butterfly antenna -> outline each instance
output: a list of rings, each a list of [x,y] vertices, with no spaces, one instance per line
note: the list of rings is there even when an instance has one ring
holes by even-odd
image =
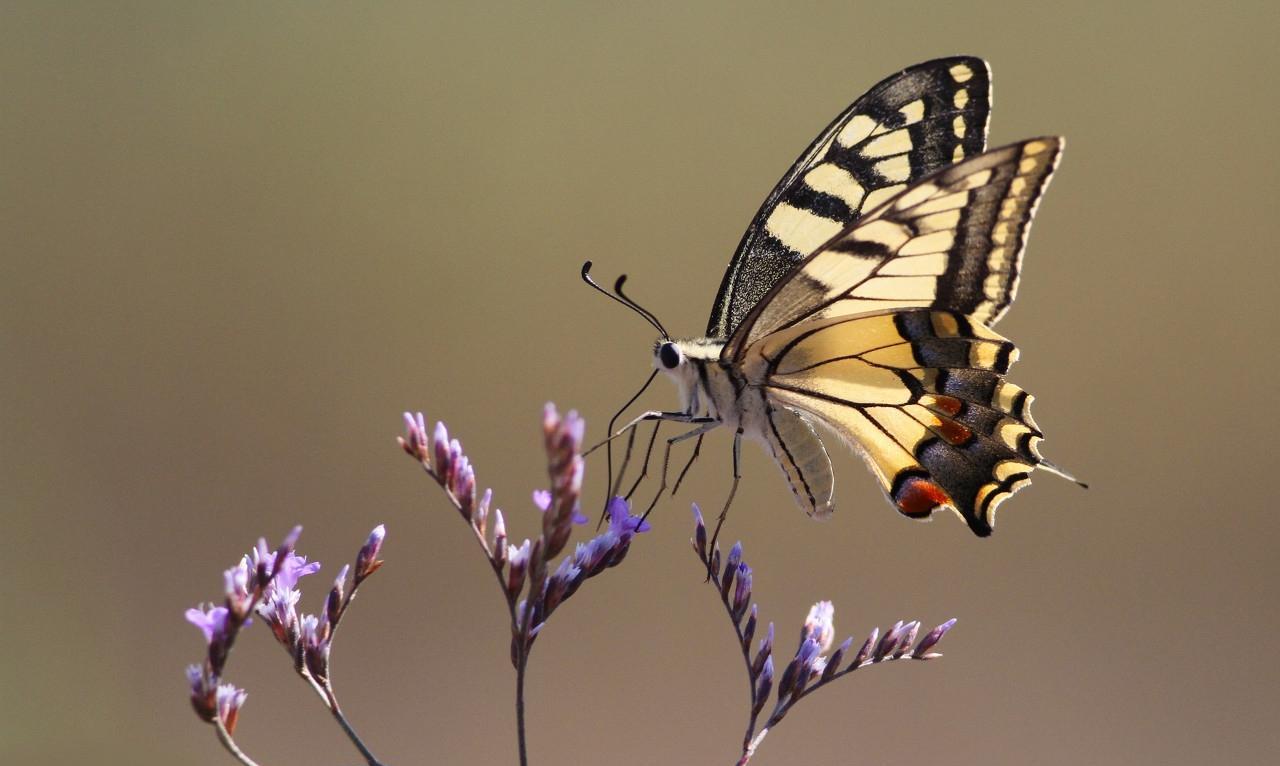
[[[592,261],[587,261],[582,265],[581,276],[584,282],[607,297],[629,308],[639,314],[658,330],[664,339],[670,339],[669,335],[655,316],[637,304],[628,297],[620,293],[616,295],[604,289],[590,276],[589,272],[593,265]],[[615,285],[616,292],[627,277],[623,274]]]
[[[623,293],[622,287],[628,276],[624,274],[619,276],[614,286],[614,292],[632,308],[647,318],[660,332],[664,339],[670,340],[670,336],[654,314],[641,306],[631,298]]]

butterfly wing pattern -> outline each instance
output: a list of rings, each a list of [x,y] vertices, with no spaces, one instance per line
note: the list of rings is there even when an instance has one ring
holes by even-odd
[[[915,181],[954,162],[983,152],[990,112],[990,72],[983,59],[963,56],[939,59],[910,67],[882,81],[848,107],[816,138],[769,194],[748,228],[724,276],[708,324],[707,337],[727,339],[754,305],[803,259],[858,218]]]
[[[807,414],[862,452],[894,505],[909,518],[926,518],[940,508],[956,510],[978,536],[990,535],[997,505],[1029,482],[1030,470],[1045,463],[1036,449],[1042,435],[1029,414],[1030,395],[1003,379],[1017,355],[1014,346],[989,328],[1010,304],[1016,288],[1019,262],[1035,208],[1061,153],[1061,138],[1038,138],[994,150],[943,169],[898,193],[820,247],[771,289],[740,325],[722,351],[721,361],[739,371],[747,384],[764,389],[767,407],[783,407]]]

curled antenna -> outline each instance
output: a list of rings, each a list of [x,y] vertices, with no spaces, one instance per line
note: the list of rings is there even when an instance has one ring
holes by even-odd
[[[593,265],[591,261],[587,261],[582,265],[581,277],[587,284],[612,300],[616,301],[629,308],[639,314],[658,330],[664,340],[670,340],[670,336],[654,314],[645,309],[622,292],[622,286],[627,278],[625,274],[620,276],[614,286],[614,293],[608,292],[592,279],[589,272]]]

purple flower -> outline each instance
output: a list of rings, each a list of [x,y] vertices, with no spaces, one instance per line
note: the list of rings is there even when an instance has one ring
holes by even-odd
[[[548,462],[551,498],[543,515],[543,526],[544,551],[547,558],[555,557],[567,545],[573,523],[585,523],[586,519],[579,511],[584,465],[580,450],[586,425],[574,410],[561,417],[553,404],[548,403],[544,408],[543,429]]]
[[[190,699],[198,717],[207,722],[212,722],[217,711],[216,696],[216,682],[207,674],[202,666],[193,664],[186,667],[186,674],[190,689]]]
[[[216,702],[217,714],[228,734],[233,734],[238,718],[239,711],[247,697],[247,691],[238,688],[231,684],[222,684],[217,687],[216,696]]]
[[[755,701],[752,707],[752,714],[757,715],[762,709],[773,687],[774,667],[773,659],[770,654],[765,660],[759,672],[755,690]]]
[[[549,510],[552,504],[552,495],[550,491],[546,490],[535,490],[531,493],[533,502],[538,509],[544,513]],[[571,520],[574,525],[581,525],[587,523],[590,519],[582,513],[576,506],[572,512]]]
[[[292,649],[297,639],[297,619],[296,606],[302,594],[296,587],[300,578],[313,574],[321,569],[320,562],[308,562],[305,557],[290,551],[281,558],[278,570],[262,600],[257,607],[258,614],[264,618],[277,640],[288,649]]]
[[[609,530],[620,537],[646,532],[651,529],[651,525],[641,517],[630,514],[630,503],[622,497],[613,497],[605,508],[609,518]]]
[[[320,562],[308,562],[306,557],[290,552],[283,557],[278,570],[271,584],[271,591],[277,591],[295,589],[300,578],[318,572],[321,568]]]
[[[291,648],[296,641],[297,625],[297,617],[296,606],[301,596],[300,590],[292,589],[285,590],[273,590],[257,608],[258,613],[265,621],[279,642],[287,648]]]
[[[691,507],[695,522],[695,535],[692,541],[692,545],[700,560],[707,561],[707,536],[704,521],[699,507],[697,503],[692,503]]]
[[[336,626],[341,615],[346,579],[350,566],[345,564],[338,574],[326,599],[322,613],[322,620],[326,623],[328,631]]]
[[[929,652],[956,623],[956,619],[952,618],[931,630],[921,641],[911,656],[917,659],[932,659],[942,656],[939,654]]]
[[[802,636],[815,639],[823,652],[829,649],[834,639],[834,628],[833,623],[834,607],[832,601],[819,601],[812,606],[804,623]]]
[[[492,548],[494,561],[500,566],[506,563],[507,549],[507,536],[504,517],[500,509],[495,509],[494,514],[494,540]]]
[[[424,414],[420,412],[413,414],[405,411],[403,415],[405,423],[405,437],[398,437],[398,442],[404,451],[420,462],[426,463],[430,459],[429,440]]]
[[[185,615],[187,620],[201,630],[205,638],[207,644],[213,644],[216,639],[220,640],[227,634],[228,622],[230,612],[226,607],[204,604],[199,607],[186,610]]]
[[[896,621],[894,625],[882,636],[872,656],[875,662],[880,662],[891,652],[896,648],[904,630],[906,625],[901,621]]]
[[[236,613],[242,615],[249,607],[256,593],[257,578],[258,569],[249,556],[244,556],[237,565],[224,571],[224,590],[227,602]]]
[[[744,562],[739,562],[732,604],[732,615],[735,620],[740,620],[746,611],[748,602],[752,594],[752,569]]]
[[[385,525],[379,524],[371,532],[358,553],[354,570],[357,585],[382,566],[383,562],[378,559],[386,534]]]
[[[451,466],[448,433],[446,426],[441,422],[437,421],[432,438],[432,443],[434,455],[434,468],[442,482],[447,480],[447,476]]]
[[[524,584],[527,569],[531,555],[531,541],[526,538],[520,546],[508,544],[506,557],[509,563],[508,568],[508,576],[506,585],[508,593],[513,597],[520,592]]]

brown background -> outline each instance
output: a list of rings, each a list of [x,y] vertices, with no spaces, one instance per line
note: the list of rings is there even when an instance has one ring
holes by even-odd
[[[0,19],[3,256],[0,260],[0,497],[3,503],[0,639],[0,762],[53,764],[228,763],[186,702],[182,669],[202,648],[181,610],[219,593],[222,571],[257,537],[305,524],[302,550],[326,562],[303,605],[318,610],[324,584],[376,522],[388,523],[387,567],[362,595],[335,653],[336,684],[353,720],[388,764],[514,762],[504,608],[463,526],[393,442],[402,409],[424,409],[459,433],[519,535],[534,529],[528,492],[544,482],[536,424],[544,400],[582,409],[594,435],[647,372],[651,330],[579,284],[576,269],[589,256],[602,276],[631,272],[634,294],[680,332],[699,333],[726,261],[751,214],[789,162],[834,113],[881,77],[917,61],[957,52],[985,55],[995,68],[994,145],[1045,132],[1069,137],[1064,163],[1037,220],[1018,304],[1000,328],[1024,350],[1013,379],[1035,393],[1049,455],[1095,484],[1087,493],[1045,474],[1005,507],[994,539],[976,540],[952,517],[911,525],[889,509],[856,459],[838,456],[840,514],[825,526],[803,518],[759,449],[745,450],[745,481],[727,535],[745,539],[763,609],[788,650],[809,602],[833,598],[840,636],[905,618],[961,618],[941,662],[873,669],[806,702],[767,741],[757,763],[1261,764],[1280,754],[1273,704],[1277,681],[1274,332],[1269,331],[1277,282],[1275,17],[1253,4],[844,3],[663,5],[628,12],[585,4],[470,11],[406,4],[5,3]],[[535,763],[732,763],[744,720],[744,684],[726,621],[687,547],[689,498],[716,507],[727,487],[729,438],[717,435],[682,499],[663,505],[625,566],[588,585],[544,631],[530,671],[531,745]],[[239,732],[260,763],[352,764],[358,760],[263,632],[251,632],[229,671],[250,693]],[[591,462],[590,497],[602,493],[603,464]],[[649,403],[674,404],[665,387]]]

